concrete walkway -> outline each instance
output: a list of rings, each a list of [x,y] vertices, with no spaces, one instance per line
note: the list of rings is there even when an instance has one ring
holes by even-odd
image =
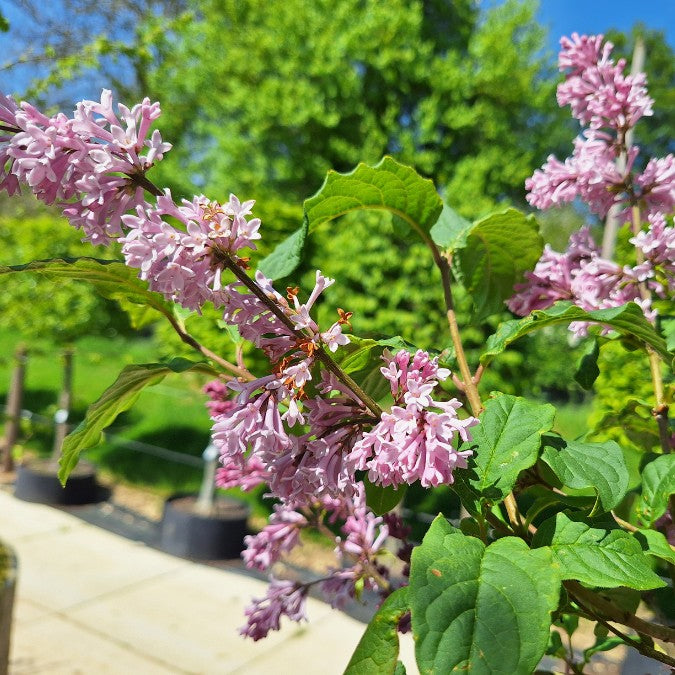
[[[196,673],[219,674],[328,675],[342,673],[366,626],[314,599],[308,601],[309,622],[299,626],[287,620],[280,631],[257,643],[241,638],[236,629],[244,623],[243,610],[252,597],[262,597],[267,584],[233,570],[218,569],[174,557],[96,527],[56,508],[23,502],[0,489],[0,537],[14,547],[19,557],[19,579],[10,662],[10,675],[93,674],[147,675]],[[403,647],[403,659],[406,664],[414,663],[410,642]]]

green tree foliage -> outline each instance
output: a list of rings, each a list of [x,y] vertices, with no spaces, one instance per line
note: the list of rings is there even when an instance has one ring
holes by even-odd
[[[145,78],[151,94],[161,98],[165,112],[164,129],[177,146],[162,167],[164,181],[187,193],[195,181],[209,193],[220,197],[228,190],[259,197],[269,194],[287,204],[317,191],[328,169],[348,171],[360,160],[373,164],[386,152],[414,165],[426,175],[433,175],[452,206],[475,218],[501,200],[522,199],[524,179],[555,143],[557,114],[553,104],[554,81],[537,55],[543,44],[543,31],[534,23],[532,3],[511,1],[480,16],[471,2],[438,3],[403,0],[387,3],[351,0],[339,3],[291,1],[279,3],[256,0],[220,2],[201,0],[191,5],[191,15],[172,21],[165,32],[156,29],[167,21],[159,16],[146,21],[141,33],[151,41],[155,59]],[[287,215],[263,198],[260,207],[277,223]]]
[[[35,275],[21,274],[4,277],[0,297],[0,329],[16,332],[32,344],[66,344],[82,334],[111,334],[128,328],[126,317],[114,304],[101,298],[90,285],[73,281],[56,282]],[[34,260],[82,256],[96,254],[91,246],[81,243],[78,233],[61,218],[30,203],[21,204],[9,210],[6,203],[0,227],[0,263],[26,263]]]

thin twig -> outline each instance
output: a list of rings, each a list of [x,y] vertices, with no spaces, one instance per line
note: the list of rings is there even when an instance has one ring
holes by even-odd
[[[675,660],[665,653],[657,651],[648,645],[643,641],[635,640],[618,629],[591,609],[577,598],[575,598],[576,604],[590,617],[608,629],[624,641],[626,645],[634,648],[642,654],[672,667],[675,666]]]
[[[441,273],[447,319],[457,361],[462,378],[463,388],[465,392],[474,416],[478,416],[482,412],[483,408],[475,379],[470,370],[463,347],[455,311],[450,279],[450,269],[449,260],[440,254],[436,246],[432,242],[432,252],[434,256],[434,260]]]
[[[575,599],[589,604],[597,609],[609,620],[630,627],[640,635],[644,635],[670,643],[675,643],[675,630],[660,624],[647,622],[627,611],[621,609],[575,581],[569,580],[563,583],[568,591]]]
[[[165,314],[171,325],[182,341],[225,369],[229,371],[233,375],[228,377],[238,377],[250,381],[256,379],[255,376],[246,369],[237,366],[224,359],[200,343],[191,335],[185,331],[176,319],[168,314]]]

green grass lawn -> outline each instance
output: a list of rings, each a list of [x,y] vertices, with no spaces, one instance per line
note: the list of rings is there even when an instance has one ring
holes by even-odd
[[[211,423],[204,404],[206,398],[201,390],[206,380],[205,376],[193,373],[170,374],[160,384],[147,388],[129,411],[122,413],[108,430],[111,435],[164,448],[198,458],[208,444]],[[82,420],[88,407],[112,384],[125,365],[157,362],[157,351],[151,338],[120,338],[84,337],[75,344],[73,403],[70,420],[75,424]],[[103,472],[114,480],[145,488],[163,496],[175,493],[198,491],[202,478],[202,469],[179,463],[124,447],[113,437],[85,452],[82,457],[96,463]],[[56,410],[62,379],[62,363],[59,351],[42,348],[33,349],[28,360],[23,408],[51,418]],[[51,453],[53,434],[52,426],[36,423],[26,424],[19,451],[44,456]],[[0,403],[4,404],[11,376],[12,358],[18,339],[13,335],[0,332]],[[227,490],[226,494],[244,499],[251,504],[253,515],[264,516],[270,512],[270,504],[261,498],[262,489],[248,494],[238,490]]]
[[[188,455],[200,456],[209,441],[210,421],[204,403],[206,398],[200,391],[206,380],[202,374],[184,373],[168,376],[159,384],[145,390],[130,410],[120,415],[109,431],[117,436],[165,448]],[[152,338],[136,339],[85,337],[75,344],[73,403],[70,420],[74,425],[83,419],[87,408],[112,384],[125,365],[155,362],[157,358]],[[201,485],[202,469],[170,461],[120,446],[113,438],[82,454],[115,479],[150,489],[161,494],[196,491]],[[23,408],[51,418],[56,410],[62,378],[62,364],[59,351],[36,348],[29,354]],[[24,425],[24,436],[19,447],[20,452],[47,455],[51,452],[53,433],[50,425],[32,423]],[[13,335],[0,332],[0,403],[4,403],[11,376],[12,358],[18,339]],[[257,510],[259,506],[258,497],[250,497]]]

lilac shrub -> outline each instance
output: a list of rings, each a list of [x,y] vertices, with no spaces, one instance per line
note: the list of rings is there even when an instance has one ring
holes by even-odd
[[[644,75],[624,76],[625,62],[611,60],[612,46],[600,36],[563,38],[559,64],[566,75],[557,96],[584,127],[564,163],[552,156],[527,182],[529,203],[541,209],[580,199],[600,218],[614,208],[631,225],[636,264],[623,266],[603,258],[587,227],[572,235],[567,252],[544,248],[535,220],[510,208],[469,224],[445,206],[431,183],[389,157],[373,168],[361,164],[349,175],[330,173],[322,190],[306,202],[304,226],[253,271],[250,260],[262,235],[253,200],[218,203],[201,195],[179,202],[145,175],[172,149],[152,127],[161,114],[158,102],[114,107],[111,91],[77,105],[73,115],[46,116],[30,104],[0,94],[0,188],[13,195],[25,187],[46,204],[55,204],[92,245],[120,242],[125,264],[138,278],[107,260],[56,261],[1,269],[2,273],[73,267],[96,285],[103,268],[128,292],[166,316],[182,338],[208,359],[194,365],[217,376],[206,386],[213,441],[221,456],[216,485],[250,490],[264,484],[275,504],[267,526],[246,538],[245,565],[271,574],[268,592],[248,606],[241,634],[257,641],[281,626],[281,618],[306,621],[305,599],[314,585],[336,609],[372,595],[381,603],[346,671],[399,673],[397,630],[413,629],[420,671],[533,672],[545,652],[564,661],[575,673],[584,670],[573,649],[565,650],[552,624],[573,633],[568,616],[582,616],[598,623],[596,651],[610,648],[607,631],[651,658],[674,666],[675,660],[655,648],[653,640],[674,641],[675,633],[661,623],[643,621],[597,591],[608,588],[641,591],[665,587],[664,572],[675,556],[659,528],[675,485],[662,362],[673,363],[653,297],[672,302],[675,236],[670,223],[675,199],[674,157],[650,158],[641,173],[635,168],[639,149],[626,141],[637,121],[653,113]],[[477,390],[483,369],[518,337],[552,323],[566,323],[580,337],[597,331],[629,341],[649,354],[661,451],[646,458],[643,481],[631,523],[618,516],[636,502],[628,493],[629,473],[622,449],[613,442],[567,441],[554,432],[554,407],[497,392],[484,399]],[[274,288],[297,265],[310,229],[358,207],[384,209],[401,217],[424,240],[441,275],[452,348],[439,352],[410,345],[399,338],[364,339],[349,333],[351,313],[337,307],[332,324],[320,326],[312,315],[325,290],[336,282],[318,271],[309,295],[297,287]],[[258,347],[270,363],[265,373],[250,373],[239,351],[234,365],[201,345],[173,318],[170,302],[197,313],[210,302],[234,334]],[[125,370],[65,444],[60,476],[65,481],[80,452],[131,402],[129,378],[155,384],[157,369],[140,366]],[[409,540],[411,529],[394,510],[413,483],[428,489],[451,485],[469,516],[454,525],[439,514],[418,546]],[[454,310],[453,284],[463,283],[480,318],[507,307],[525,319],[505,322],[489,340],[479,366],[468,364]],[[305,529],[320,531],[334,546],[335,564],[307,583],[277,578],[279,562],[301,543]],[[161,372],[186,368],[168,363]]]

